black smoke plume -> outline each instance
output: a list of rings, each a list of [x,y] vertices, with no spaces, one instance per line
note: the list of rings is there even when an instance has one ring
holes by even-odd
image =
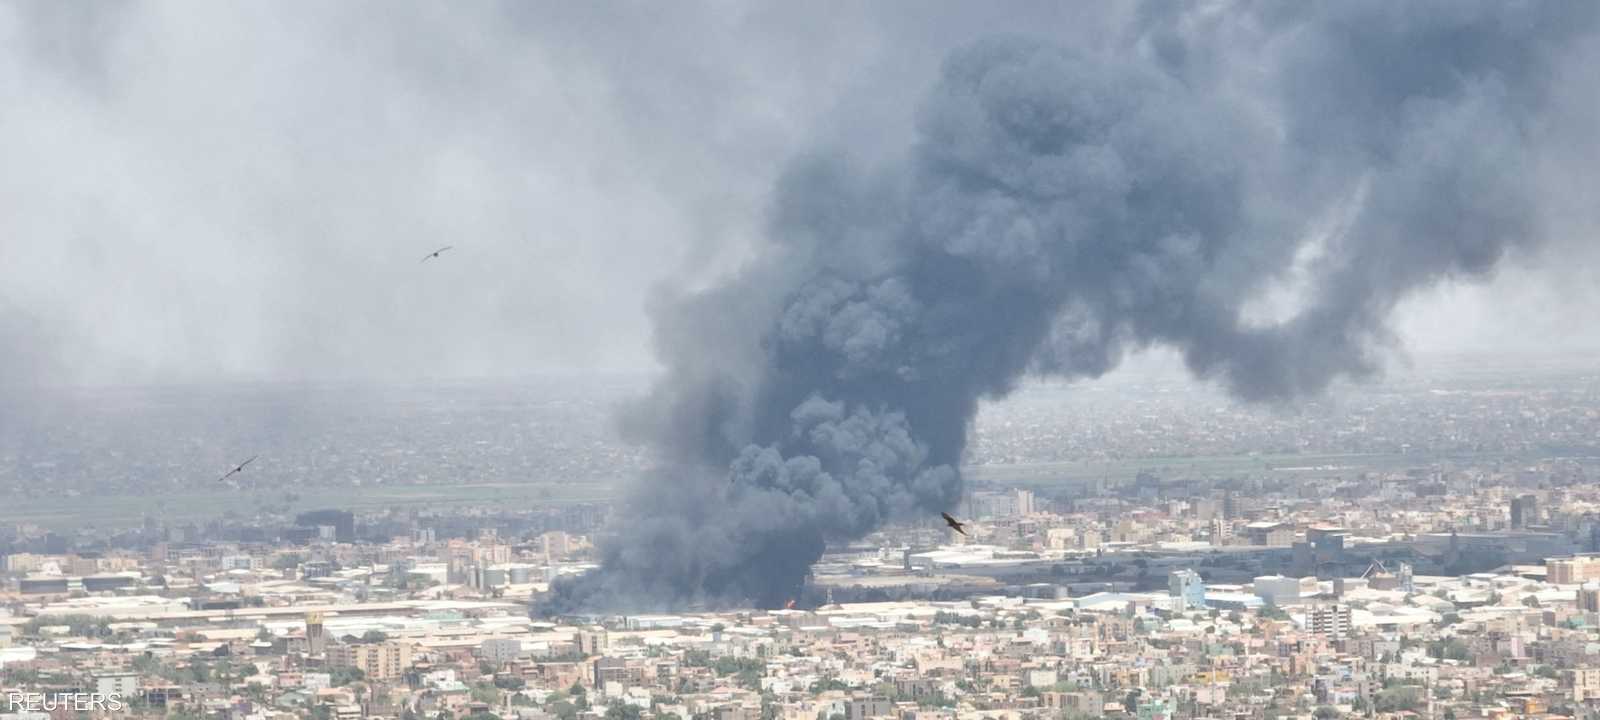
[[[604,549],[602,570],[557,586],[552,609],[751,604],[773,607],[794,596],[828,541],[860,537],[891,519],[927,516],[952,507],[962,493],[958,465],[979,399],[1006,395],[1026,373],[1085,378],[1107,372],[1129,351],[1156,344],[1178,349],[1193,372],[1248,400],[1283,401],[1322,391],[1335,379],[1370,376],[1391,337],[1385,319],[1408,293],[1444,280],[1484,278],[1506,254],[1533,246],[1542,238],[1535,178],[1539,157],[1563,141],[1543,133],[1561,62],[1594,28],[1594,2],[1257,2],[1175,11],[1165,2],[1137,15],[1129,39],[1109,49],[1074,49],[1022,37],[986,40],[952,53],[918,114],[919,135],[899,162],[863,169],[837,153],[817,152],[798,160],[777,189],[770,251],[721,287],[663,302],[656,325],[667,376],[628,420],[661,447],[668,461],[633,490]],[[1296,277],[1300,283],[1273,315],[1255,306]]]

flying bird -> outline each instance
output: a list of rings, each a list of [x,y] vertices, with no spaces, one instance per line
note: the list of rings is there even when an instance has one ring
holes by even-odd
[[[958,521],[953,517],[947,513],[941,512],[942,517],[948,526],[964,536],[968,536],[964,529],[964,523]]]
[[[260,455],[256,455],[244,461],[223,475],[218,481],[219,482],[226,480],[233,475],[240,473],[245,469],[245,467],[257,459]]]
[[[424,256],[420,262],[425,262],[429,259],[436,258],[446,251],[452,249],[454,246],[445,246]]]

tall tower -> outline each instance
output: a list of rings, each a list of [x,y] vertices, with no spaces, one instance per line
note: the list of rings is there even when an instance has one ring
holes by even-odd
[[[323,656],[326,649],[326,637],[322,614],[318,612],[307,612],[305,620],[305,628],[307,643],[307,653],[311,656]]]
[[[1522,529],[1538,522],[1538,515],[1537,498],[1533,495],[1523,495],[1512,499],[1510,507],[1510,524],[1513,529]]]

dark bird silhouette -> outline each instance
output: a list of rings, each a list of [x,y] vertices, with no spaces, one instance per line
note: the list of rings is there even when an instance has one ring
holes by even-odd
[[[964,523],[959,522],[953,517],[947,513],[942,512],[941,515],[948,526],[964,536],[968,536],[964,529]]]
[[[420,262],[425,262],[429,259],[436,258],[446,251],[452,249],[454,246],[445,246],[424,256]]]
[[[219,482],[226,480],[233,475],[242,472],[246,466],[256,460],[259,455],[256,455],[246,460],[223,475],[218,481]]]

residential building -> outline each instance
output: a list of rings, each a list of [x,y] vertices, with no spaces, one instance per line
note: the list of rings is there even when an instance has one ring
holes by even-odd
[[[1308,613],[1308,628],[1314,633],[1331,640],[1345,639],[1351,635],[1352,625],[1352,612],[1348,605],[1339,604],[1315,605]]]
[[[412,647],[409,643],[389,641],[388,642],[343,644],[330,647],[327,652],[327,661],[330,666],[341,667],[354,667],[362,670],[369,679],[388,680],[400,677],[411,666]]]
[[[1549,582],[1560,585],[1581,584],[1600,579],[1600,555],[1589,554],[1557,558],[1550,558],[1546,560],[1547,573]]]

